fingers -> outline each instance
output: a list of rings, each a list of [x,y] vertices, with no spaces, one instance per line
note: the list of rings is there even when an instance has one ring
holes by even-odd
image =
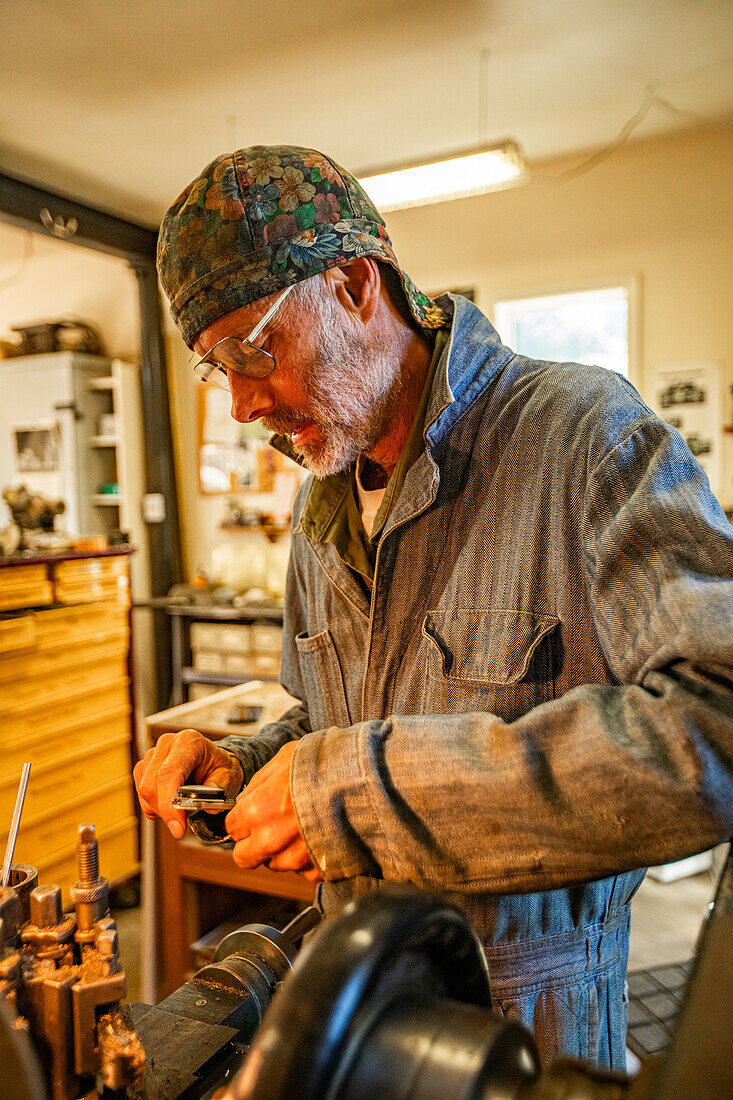
[[[142,809],[148,818],[158,816],[164,820],[174,837],[179,838],[183,836],[186,826],[185,813],[170,806],[179,786],[207,759],[209,741],[196,731],[186,730],[176,734],[164,734],[136,766],[133,773]]]
[[[312,867],[308,870],[301,872],[303,877],[312,882],[316,883],[324,881],[323,877],[317,868]]]

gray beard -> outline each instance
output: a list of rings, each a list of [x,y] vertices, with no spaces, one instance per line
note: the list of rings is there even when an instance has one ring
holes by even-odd
[[[310,406],[307,412],[292,413],[284,411],[262,421],[267,429],[289,435],[308,419],[320,428],[324,442],[317,444],[293,445],[303,464],[317,478],[322,479],[348,469],[360,454],[367,452],[385,433],[390,421],[399,409],[406,388],[398,364],[383,347],[365,347],[349,332],[322,312],[315,312],[313,320],[318,329],[319,342],[324,351],[304,372],[299,382],[310,396]]]

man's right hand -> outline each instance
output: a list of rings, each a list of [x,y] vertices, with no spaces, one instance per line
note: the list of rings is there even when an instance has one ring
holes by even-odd
[[[244,781],[243,770],[237,758],[193,729],[187,729],[179,733],[164,733],[157,742],[135,766],[133,774],[142,810],[148,818],[161,817],[174,837],[180,839],[186,830],[186,814],[170,806],[178,787],[188,782],[219,787],[225,791],[227,798],[234,798],[242,788]]]

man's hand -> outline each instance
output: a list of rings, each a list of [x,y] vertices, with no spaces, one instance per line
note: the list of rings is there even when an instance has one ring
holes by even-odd
[[[161,817],[174,837],[180,839],[186,830],[186,815],[171,806],[171,800],[176,796],[178,787],[189,781],[197,784],[217,786],[225,791],[228,798],[233,798],[241,789],[244,779],[242,768],[236,757],[193,729],[188,729],[176,734],[164,734],[136,765],[133,773],[142,810],[148,818]]]
[[[263,768],[258,771],[238,798],[236,806],[227,815],[225,824],[229,834],[236,842],[233,852],[234,863],[243,868],[251,868],[263,864],[276,871],[294,871],[313,881],[321,881],[321,876],[313,861],[299,828],[291,793],[289,777],[291,760],[299,742],[293,741],[284,746]]]

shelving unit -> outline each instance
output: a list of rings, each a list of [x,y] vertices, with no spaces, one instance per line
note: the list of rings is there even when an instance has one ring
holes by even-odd
[[[143,492],[144,472],[139,438],[130,439],[130,423],[135,424],[137,432],[141,419],[139,372],[135,365],[116,359],[99,363],[108,365],[109,373],[86,377],[86,438],[87,460],[93,478],[89,502],[95,510],[94,519],[97,528],[108,535],[113,529],[127,530],[136,535],[135,527],[141,528],[140,502]],[[113,434],[98,434],[95,429],[104,414],[114,415],[118,430]],[[118,493],[103,493],[98,490],[103,483],[120,486]]]
[[[269,674],[256,670],[248,672],[207,671],[193,666],[190,631],[192,623],[270,624],[282,629],[283,607],[274,605],[255,605],[245,608],[193,605],[189,606],[168,605],[166,609],[171,618],[172,636],[172,651],[171,658],[173,678],[172,701],[175,706],[186,701],[188,685],[201,684],[229,687],[255,681],[277,680],[277,674]],[[279,670],[279,656],[276,663]]]

